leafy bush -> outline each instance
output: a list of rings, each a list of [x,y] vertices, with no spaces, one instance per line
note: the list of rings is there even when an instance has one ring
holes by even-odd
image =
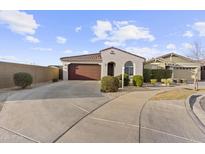
[[[168,78],[167,81],[167,85],[169,85],[173,84],[173,80],[170,78]]]
[[[60,80],[56,78],[55,78],[51,80],[53,81],[51,82],[58,82]]]
[[[118,78],[110,76],[106,76],[102,78],[101,83],[101,91],[104,92],[117,92],[119,87],[119,82]]]
[[[167,79],[161,79],[161,83],[166,84],[167,84]]]
[[[156,85],[157,81],[157,79],[150,79],[150,81],[152,85]]]
[[[143,83],[143,77],[140,75],[137,75],[133,76],[133,85],[138,87],[142,87]]]
[[[146,82],[150,82],[151,76],[151,70],[149,69],[145,69],[143,70],[143,74],[144,82],[148,83]]]
[[[33,81],[33,80],[32,76],[28,73],[22,72],[18,72],[20,73],[15,73],[13,77],[15,85],[21,87],[22,89],[26,88],[26,87],[31,85]]]
[[[157,79],[158,82],[162,81],[160,80],[163,79],[171,78],[172,72],[171,70],[157,69],[151,69],[153,70],[149,69],[144,69],[143,74],[144,78],[144,82],[149,82],[151,78],[152,79]]]
[[[128,86],[130,81],[129,76],[129,75],[125,73],[124,76],[124,86]],[[117,76],[116,76],[121,83],[120,86],[122,85],[122,74],[121,74]]]
[[[167,86],[171,85],[173,82],[174,81],[170,78],[166,79],[161,79],[161,83]]]

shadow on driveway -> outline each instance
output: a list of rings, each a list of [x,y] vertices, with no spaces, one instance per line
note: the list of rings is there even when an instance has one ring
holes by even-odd
[[[71,98],[98,97],[103,97],[102,93],[100,91],[100,85],[98,81],[62,81],[60,82],[54,83],[47,85],[31,89],[19,90],[8,92],[10,93],[6,100],[9,101],[28,100],[51,99],[56,98],[54,99],[63,98]],[[4,99],[2,98],[6,96],[6,94],[2,94],[1,96],[0,94],[0,99]]]

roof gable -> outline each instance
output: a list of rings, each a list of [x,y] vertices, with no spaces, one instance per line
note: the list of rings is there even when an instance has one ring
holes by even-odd
[[[106,48],[99,51],[102,52],[112,49],[114,49],[124,53],[129,54],[136,57],[140,58],[144,60],[146,60],[146,58],[142,57],[137,55],[124,50],[114,47],[108,47],[110,48]]]
[[[151,60],[146,61],[146,63],[154,62],[155,61],[159,61],[157,60],[168,58],[172,56],[175,56],[190,62],[195,62],[195,60],[193,60],[187,57],[174,53],[169,53],[155,58],[149,59]]]

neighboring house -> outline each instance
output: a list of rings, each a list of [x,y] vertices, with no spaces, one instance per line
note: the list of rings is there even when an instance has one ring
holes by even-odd
[[[121,74],[123,69],[124,69],[125,73],[129,74],[129,76],[136,75],[143,75],[143,63],[145,60],[145,58],[139,56],[120,49],[114,47],[110,47],[102,50],[98,53],[90,54],[75,56],[67,57],[63,57],[60,59],[63,65],[63,79],[66,80],[99,80],[104,76],[116,76]]]
[[[145,62],[144,67],[146,69],[171,69],[173,73],[172,74],[172,78],[175,79],[180,79],[193,80],[194,71],[197,69],[199,70],[198,75],[198,80],[201,80],[201,64],[198,62],[189,58],[179,55],[175,53],[170,53],[162,56],[151,59]]]
[[[201,64],[201,80],[205,80],[205,59],[199,61]]]

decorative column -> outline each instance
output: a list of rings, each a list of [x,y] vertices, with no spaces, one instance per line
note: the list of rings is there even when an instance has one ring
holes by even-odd
[[[136,75],[136,65],[137,64],[133,63],[133,75]]]
[[[63,63],[63,80],[68,80],[68,65],[71,63]]]

